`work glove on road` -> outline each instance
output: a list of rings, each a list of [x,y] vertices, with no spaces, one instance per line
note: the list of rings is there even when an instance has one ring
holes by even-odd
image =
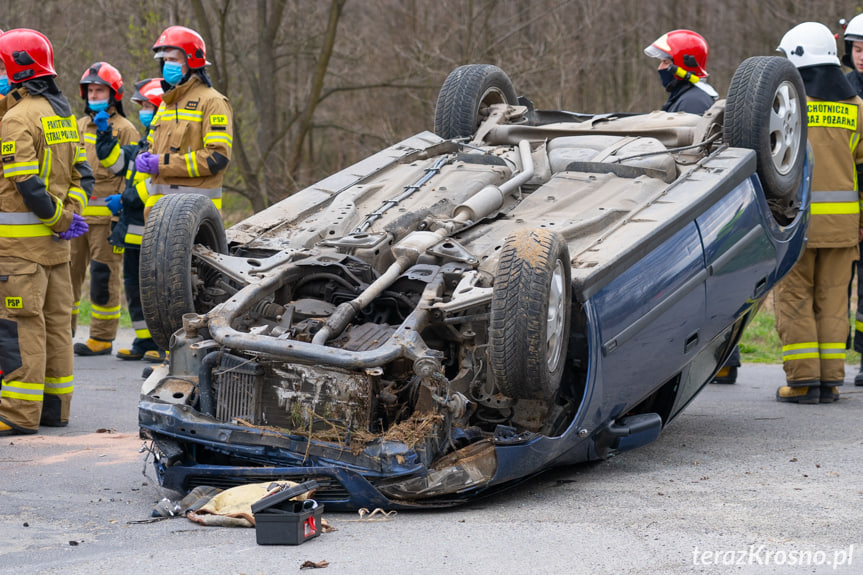
[[[73,214],[73,220],[69,227],[66,231],[58,233],[58,237],[63,240],[70,240],[79,237],[88,231],[89,227],[83,217],[77,214]]]
[[[122,194],[114,194],[105,198],[107,206],[113,215],[117,215],[121,211],[122,207]]]
[[[109,127],[108,121],[111,115],[104,110],[99,112],[94,116],[93,120],[96,126],[98,131],[103,132],[108,131]]]
[[[159,170],[159,156],[146,152],[142,152],[135,160],[135,165],[138,172],[147,173],[154,175],[158,174]]]

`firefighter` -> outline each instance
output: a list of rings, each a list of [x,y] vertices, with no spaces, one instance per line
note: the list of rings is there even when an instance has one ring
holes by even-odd
[[[706,81],[708,74],[706,68],[709,50],[706,40],[699,34],[690,30],[674,30],[663,35],[643,50],[646,55],[660,60],[657,69],[662,85],[670,95],[660,110],[670,112],[684,112],[702,114],[713,105],[714,101],[718,98],[718,94]]]
[[[777,330],[783,345],[782,351],[787,384],[777,389],[777,401],[811,404],[833,402],[839,399],[838,387],[843,384],[846,342],[848,334],[848,287],[861,236],[860,194],[857,190],[856,169],[863,161],[863,148],[859,145],[863,129],[863,100],[857,96],[841,70],[834,36],[824,24],[805,22],[794,27],[783,36],[778,49],[798,68],[805,86],[808,109],[808,140],[814,156],[810,226],[806,248],[799,261],[774,290]]]
[[[76,331],[82,288],[88,267],[90,271],[91,322],[88,341],[74,344],[74,354],[84,356],[107,355],[112,352],[112,343],[118,330],[121,311],[121,271],[124,248],[111,245],[108,240],[112,225],[112,215],[106,203],[106,198],[123,190],[125,178],[101,166],[96,151],[97,132],[110,130],[116,133],[121,145],[138,141],[140,136],[137,130],[125,116],[122,105],[124,91],[122,77],[118,70],[106,62],[96,62],[85,71],[80,81],[80,94],[85,104],[85,114],[78,119],[78,128],[87,156],[87,160],[93,169],[95,180],[94,192],[83,214],[90,231],[71,242],[72,256],[71,270],[74,301],[72,313],[72,333]]]
[[[122,145],[117,135],[112,130],[101,130],[97,132],[96,149],[102,166],[112,173],[125,177],[125,187],[123,193],[110,196],[105,200],[112,213],[120,216],[110,235],[110,244],[123,250],[123,274],[126,299],[135,334],[135,338],[130,348],[117,350],[116,357],[126,360],[136,360],[152,358],[157,362],[163,361],[165,355],[154,342],[145,322],[141,305],[139,276],[140,250],[144,225],[144,203],[147,199],[146,184],[147,175],[136,170],[134,160],[138,153],[148,149],[147,136],[153,119],[162,102],[163,89],[160,78],[142,80],[135,84],[135,92],[130,99],[141,106],[139,118],[145,130],[145,138],[135,143]]]
[[[668,99],[661,110],[671,112],[684,112],[702,115],[713,105],[719,94],[703,80],[708,76],[706,67],[709,50],[706,40],[698,33],[688,30],[675,30],[665,34],[643,50],[647,56],[659,59],[658,72],[663,85],[669,93]],[[735,346],[728,360],[710,383],[736,384],[737,368],[741,365],[739,347]]]
[[[73,350],[71,328],[72,293],[69,241],[86,232],[88,227],[82,214],[93,188],[93,176],[81,146],[76,122],[68,101],[55,84],[52,46],[47,38],[36,30],[16,29],[0,34],[0,57],[8,83],[0,82],[0,91],[10,90],[0,102],[0,155],[4,174],[0,181],[0,367],[4,379],[0,393],[0,435],[34,434],[41,426],[64,426],[68,424],[73,388]]]
[[[152,175],[147,181],[148,197],[145,208],[145,216],[160,197],[166,194],[183,193],[199,193],[211,198],[217,208],[221,208],[222,182],[224,172],[231,158],[233,125],[232,110],[229,100],[213,88],[206,70],[206,48],[202,37],[191,29],[181,26],[172,26],[164,30],[154,45],[155,58],[159,60],[163,79],[163,105],[151,124],[149,137],[150,150],[139,154],[135,161],[137,171]]]
[[[842,58],[842,63],[852,70],[845,75],[858,97],[863,97],[863,15],[858,15],[849,21],[844,32],[845,53]],[[854,324],[853,349],[857,352],[863,354],[863,278],[863,263],[859,258],[856,263],[857,281],[857,306]],[[855,386],[863,386],[863,363],[854,380]],[[858,173],[858,188],[862,174]]]

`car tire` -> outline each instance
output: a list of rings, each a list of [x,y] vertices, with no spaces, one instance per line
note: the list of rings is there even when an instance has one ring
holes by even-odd
[[[210,199],[204,195],[191,193],[163,196],[154,206],[148,216],[142,240],[140,264],[140,294],[144,317],[152,337],[160,349],[168,349],[171,335],[182,327],[182,316],[187,313],[204,313],[207,309],[198,309],[197,302],[200,288],[195,285],[193,269],[193,245],[201,244],[219,253],[227,253],[227,242],[224,227],[218,210]]]
[[[510,78],[497,66],[485,64],[472,64],[458,67],[449,74],[441,88],[437,101],[434,120],[434,129],[436,134],[445,139],[468,137],[474,134],[482,121],[485,109],[490,105],[503,103],[515,105],[519,102]]]
[[[493,287],[489,333],[490,365],[500,392],[517,399],[551,399],[557,391],[563,376],[571,322],[571,279],[568,246],[558,234],[544,229],[534,229],[519,232],[507,238],[502,248]]]
[[[731,81],[726,102],[724,130],[724,139],[730,146],[748,148],[756,151],[758,175],[768,201],[775,213],[789,220],[797,214],[796,193],[801,181],[807,145],[807,110],[805,88],[801,77],[795,66],[785,58],[760,56],[746,59],[737,69]]]

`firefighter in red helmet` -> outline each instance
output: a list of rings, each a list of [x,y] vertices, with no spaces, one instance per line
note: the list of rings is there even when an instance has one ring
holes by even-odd
[[[72,252],[71,270],[74,301],[72,313],[72,330],[75,334],[84,280],[89,266],[91,315],[89,338],[84,342],[74,343],[74,351],[77,356],[109,355],[118,329],[121,310],[121,270],[123,258],[122,248],[112,247],[108,240],[114,218],[106,202],[107,197],[122,191],[125,178],[108,170],[100,164],[96,149],[97,132],[113,132],[123,145],[138,141],[140,136],[136,128],[125,116],[122,104],[124,89],[122,77],[119,71],[107,62],[96,62],[86,69],[80,80],[80,95],[84,102],[85,114],[78,119],[78,128],[87,156],[87,160],[93,170],[95,179],[94,191],[83,214],[90,230],[71,242]]]
[[[139,275],[140,263],[140,250],[144,225],[144,203],[147,199],[146,182],[149,175],[136,170],[134,161],[139,153],[148,149],[147,137],[137,142],[122,145],[117,135],[110,131],[100,131],[97,136],[96,149],[102,166],[111,172],[126,179],[123,193],[107,197],[108,207],[120,218],[111,233],[110,242],[115,247],[123,250],[123,276],[126,299],[135,335],[131,347],[117,350],[117,357],[126,360],[148,360],[159,362],[165,357],[152,338],[145,321],[141,304]],[[147,136],[153,119],[162,103],[163,90],[160,78],[148,79],[135,83],[135,91],[130,99],[141,107],[139,117]]]
[[[668,99],[661,109],[670,112],[684,112],[703,114],[714,102],[718,97],[717,93],[705,80],[708,75],[706,67],[709,52],[707,43],[701,35],[691,30],[674,30],[663,35],[644,49],[646,55],[660,60],[657,70],[664,87],[669,94]]]
[[[222,181],[225,170],[231,158],[233,126],[232,108],[228,99],[213,88],[206,70],[207,64],[205,43],[197,32],[182,26],[172,26],[163,31],[153,46],[154,56],[160,63],[163,80],[163,105],[150,127],[150,150],[138,155],[135,162],[138,171],[152,175],[148,181],[148,197],[145,215],[162,195],[176,193],[198,193],[211,198],[217,208],[221,207]]]
[[[93,177],[81,146],[76,122],[69,103],[54,81],[53,49],[47,38],[36,30],[16,29],[0,34],[0,58],[11,90],[0,102],[0,156],[4,173],[0,181],[0,360],[4,380],[0,392],[0,435],[33,434],[41,426],[63,426],[68,424],[73,388],[73,355],[71,329],[72,289],[70,273],[70,241],[88,230],[82,213],[92,192]]]

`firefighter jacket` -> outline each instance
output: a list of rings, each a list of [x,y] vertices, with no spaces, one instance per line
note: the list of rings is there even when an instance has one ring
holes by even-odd
[[[863,225],[861,215],[856,166],[863,163],[863,147],[859,144],[863,131],[863,100],[856,96],[850,99],[834,102],[808,97],[808,138],[814,154],[810,227],[808,233],[808,247],[827,248],[856,246],[858,242],[858,231]]]
[[[186,82],[168,90],[163,95],[163,101],[152,122],[149,136],[150,152],[159,155],[159,171],[148,180],[148,192],[151,197],[174,193],[198,193],[206,195],[213,200],[217,207],[221,208],[221,189],[224,172],[231,158],[233,125],[232,109],[227,98],[201,80],[200,76],[192,75]],[[146,205],[151,206],[156,200],[151,198]]]
[[[149,174],[137,172],[134,160],[140,152],[148,150],[148,143],[146,137],[139,142],[121,145],[116,134],[111,131],[97,133],[96,149],[101,165],[112,173],[123,176],[125,185],[122,195],[122,209],[119,215],[119,220],[113,228],[109,240],[112,245],[127,248],[140,248],[144,225],[144,207],[148,197],[145,180],[149,179]]]
[[[54,233],[65,231],[71,226],[73,212],[81,215],[93,190],[93,176],[82,147],[74,116],[59,117],[46,97],[30,95],[26,88],[22,86],[13,90],[0,101],[0,159],[4,174],[0,181],[0,255],[11,255],[47,266],[55,265],[70,261],[70,243],[57,238]]]
[[[81,117],[77,121],[82,143],[86,151],[87,160],[93,171],[95,181],[94,190],[89,200],[88,206],[84,209],[83,215],[88,224],[109,223],[112,215],[104,199],[110,195],[121,193],[124,188],[124,179],[123,174],[118,175],[112,172],[101,164],[96,150],[97,128],[90,114]],[[137,141],[141,136],[130,121],[116,112],[116,108],[112,107],[107,111],[111,114],[110,121],[111,132],[116,135],[122,145]]]
[[[673,112],[685,112],[702,115],[706,111],[712,106],[715,100],[706,92],[689,82],[677,81],[677,87],[669,94],[668,99],[661,109],[662,111]]]

